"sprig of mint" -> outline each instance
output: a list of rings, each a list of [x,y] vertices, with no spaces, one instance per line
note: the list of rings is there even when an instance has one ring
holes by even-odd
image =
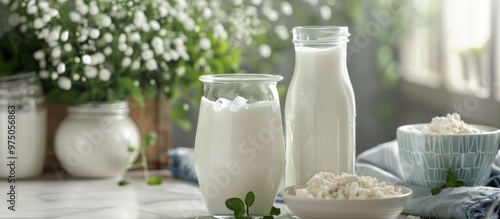
[[[145,181],[146,181],[148,185],[161,185],[162,183],[162,177],[158,176],[149,176],[149,172],[147,159],[146,152],[146,147],[153,146],[156,144],[157,140],[158,137],[156,132],[155,131],[151,131],[146,134],[147,135],[142,136],[140,150],[141,162],[136,163],[132,165],[129,169],[133,169],[135,168],[142,167],[144,172]],[[125,186],[129,184],[130,184],[130,182],[126,180],[122,180],[118,182],[119,187],[120,186]],[[136,150],[133,146],[128,146],[127,150],[130,154]]]
[[[249,209],[253,204],[255,200],[255,194],[251,191],[246,194],[245,200],[244,202],[239,198],[235,197],[227,199],[225,202],[226,207],[230,210],[234,212],[234,215],[236,219],[249,219],[253,218],[250,215]],[[272,206],[271,210],[269,214],[269,215],[263,217],[263,219],[273,219],[275,215],[276,216],[280,215],[281,212],[279,208]],[[246,212],[246,217],[245,215]]]
[[[461,187],[466,186],[465,182],[462,180],[458,180],[456,176],[451,170],[451,168],[450,167],[446,173],[446,180],[445,184],[441,187],[432,188],[431,190],[431,194],[434,195],[436,195],[440,193],[442,189],[452,187]]]

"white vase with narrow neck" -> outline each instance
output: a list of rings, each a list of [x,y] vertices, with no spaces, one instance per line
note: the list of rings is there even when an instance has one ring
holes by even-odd
[[[68,107],[68,115],[59,126],[56,131],[55,138],[55,150],[57,158],[65,171],[72,176],[91,178],[119,176],[125,172],[131,163],[135,161],[138,155],[140,148],[140,134],[138,129],[134,122],[128,117],[129,109],[126,101],[114,103],[96,103],[96,102]],[[134,148],[132,152],[129,151],[129,147]]]
[[[355,166],[355,100],[346,65],[346,48],[349,34],[347,27],[294,27],[293,32],[293,41],[295,45],[295,68],[293,77],[288,90],[285,107],[287,160],[286,173],[286,185],[304,184],[319,171],[326,171],[340,174],[344,172],[353,174]]]

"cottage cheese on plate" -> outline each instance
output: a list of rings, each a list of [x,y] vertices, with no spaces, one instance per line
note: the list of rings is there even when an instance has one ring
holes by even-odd
[[[362,199],[381,198],[392,197],[402,195],[400,189],[390,185],[388,185],[384,182],[378,182],[377,178],[366,176],[359,176],[345,173],[338,175],[328,172],[319,172],[307,182],[307,188],[296,189],[296,196],[299,197],[322,198],[327,199]]]
[[[452,114],[448,114],[444,117],[434,117],[431,122],[431,123],[424,125],[422,129],[422,133],[427,134],[467,134],[480,133],[481,131],[474,127],[465,123],[466,122],[462,121],[460,116],[457,112]]]

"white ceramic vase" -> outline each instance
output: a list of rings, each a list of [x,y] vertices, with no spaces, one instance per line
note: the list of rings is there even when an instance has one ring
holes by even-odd
[[[139,131],[136,125],[128,116],[129,109],[126,101],[114,103],[104,103],[96,102],[68,107],[68,115],[58,127],[55,134],[55,150],[56,156],[65,171],[69,174],[76,177],[96,178],[101,177],[113,177],[121,175],[126,171],[128,166],[137,159],[140,148],[141,140]],[[129,147],[134,148],[134,151],[129,151]]]

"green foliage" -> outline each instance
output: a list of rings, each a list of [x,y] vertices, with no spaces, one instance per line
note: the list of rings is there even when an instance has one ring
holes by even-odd
[[[441,187],[433,188],[431,189],[431,193],[432,195],[436,195],[440,193],[442,189],[446,188],[455,187],[462,187],[466,186],[465,182],[462,180],[458,180],[456,176],[451,170],[451,168],[450,167],[446,173],[446,180],[445,184]]]
[[[246,194],[245,199],[243,202],[240,198],[235,197],[227,199],[225,202],[226,207],[230,210],[234,212],[234,215],[236,219],[249,219],[253,218],[250,215],[249,208],[254,204],[255,200],[255,194],[251,191]],[[269,214],[269,215],[262,217],[265,219],[270,219],[275,218],[272,216],[277,216],[281,214],[281,213],[280,209],[273,206],[272,206],[271,210]],[[246,212],[246,217],[245,215]]]

